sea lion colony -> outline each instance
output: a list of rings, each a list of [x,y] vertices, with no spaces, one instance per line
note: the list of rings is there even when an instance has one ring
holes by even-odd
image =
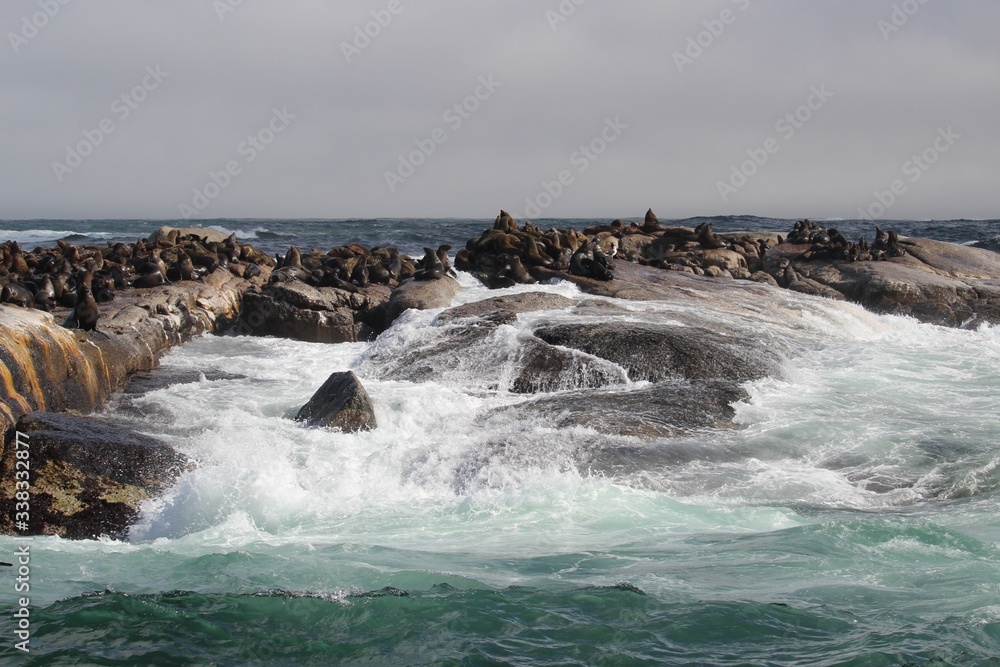
[[[260,274],[260,267],[273,265],[273,260],[251,246],[239,244],[233,234],[224,242],[213,242],[191,235],[182,237],[175,233],[156,243],[140,240],[132,244],[110,243],[105,246],[78,246],[61,241],[51,248],[38,248],[26,253],[14,240],[0,244],[0,302],[48,311],[63,308],[73,309],[64,325],[92,331],[96,325],[96,303],[112,301],[117,291],[133,288],[148,288],[182,280],[195,280],[222,267],[239,276],[248,278]]]
[[[408,280],[435,280],[454,273],[447,256],[452,247],[424,248],[424,256],[417,261],[391,247],[365,248],[355,243],[336,247],[325,254],[313,248],[307,254],[292,246],[286,254],[273,259],[249,244],[240,244],[233,233],[222,243],[174,230],[159,241],[78,246],[58,240],[55,246],[25,252],[14,240],[0,244],[0,302],[50,312],[59,307],[73,309],[63,324],[88,330],[96,329],[98,310],[96,304],[113,300],[116,290],[148,288],[182,280],[197,280],[220,268],[247,279],[260,275],[263,267],[271,271],[269,282],[301,281],[316,287],[332,287],[354,292],[373,284],[396,286]],[[528,221],[521,226],[504,210],[491,228],[469,241],[455,256],[455,269],[470,272],[491,289],[550,279],[553,271],[605,281],[614,279],[613,259],[621,259],[672,270],[713,277],[722,276],[784,284],[787,276],[765,274],[762,259],[769,248],[779,243],[808,244],[801,258],[875,262],[905,254],[894,231],[885,232],[877,227],[874,244],[849,242],[835,229],[825,229],[808,220],[799,220],[785,239],[779,236],[716,235],[708,222],[693,228],[663,226],[649,209],[642,224],[614,222],[585,229],[542,230]]]

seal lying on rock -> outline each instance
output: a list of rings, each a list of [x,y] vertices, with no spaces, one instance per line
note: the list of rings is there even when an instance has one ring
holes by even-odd
[[[90,297],[99,304],[113,300],[117,291],[133,288],[141,289],[168,284],[174,280],[200,280],[219,267],[239,277],[251,278],[261,273],[260,266],[272,266],[273,262],[252,246],[238,244],[233,234],[223,242],[209,242],[195,234],[185,235],[174,229],[170,234],[157,234],[155,242],[139,240],[135,244],[109,243],[105,246],[79,246],[60,240],[51,248],[37,248],[27,254],[13,240],[0,244],[0,284],[8,289],[0,292],[0,299],[14,304],[51,311],[58,307],[75,308],[82,272],[89,272]],[[31,295],[30,302],[24,291]]]
[[[478,239],[469,239],[465,248],[459,251],[455,260],[456,268],[471,273],[490,288],[508,287],[514,284],[531,284],[549,276],[550,271],[568,271],[573,274],[605,280],[612,280],[611,259],[617,253],[618,243],[615,234],[623,234],[625,229],[622,223],[590,228],[583,233],[570,229],[544,231],[529,222],[519,225],[510,214],[502,209],[492,228],[483,232]],[[610,239],[602,249],[597,245],[600,256],[594,254],[594,247],[602,239]],[[577,251],[583,254],[573,259]]]
[[[802,259],[808,261],[816,259],[838,259],[850,262],[867,261],[883,261],[891,258],[905,256],[905,250],[900,246],[898,234],[893,230],[886,232],[876,225],[874,243],[870,246],[863,237],[857,244],[849,242],[837,229],[826,229],[807,219],[796,221],[792,232],[785,238],[785,243],[802,245],[809,244],[810,248],[802,254]]]
[[[0,303],[8,303],[25,308],[35,308],[35,300],[34,296],[28,287],[21,283],[11,283],[4,285],[0,293]]]

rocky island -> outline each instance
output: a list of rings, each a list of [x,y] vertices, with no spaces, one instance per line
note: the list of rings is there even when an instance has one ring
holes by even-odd
[[[594,315],[615,310],[615,300],[697,304],[706,316],[688,315],[675,325],[612,322],[572,326],[541,320],[516,351],[520,372],[512,378],[496,378],[496,389],[533,397],[508,409],[558,414],[558,427],[586,424],[599,432],[648,438],[669,437],[690,429],[727,427],[746,381],[779,373],[785,342],[764,327],[752,337],[721,326],[711,313],[739,308],[747,316],[787,308],[793,292],[854,302],[874,311],[908,316],[946,327],[972,327],[1000,321],[1000,255],[987,250],[898,235],[875,228],[873,242],[850,243],[836,231],[802,220],[789,232],[716,234],[708,223],[695,228],[663,226],[650,210],[641,224],[617,221],[583,230],[545,230],[501,212],[493,226],[450,255],[451,247],[429,248],[416,260],[389,248],[367,248],[351,243],[327,251],[290,249],[276,259],[214,230],[164,228],[132,245],[76,246],[67,243],[26,251],[11,242],[0,245],[0,382],[0,424],[6,433],[0,463],[0,530],[9,534],[54,534],[70,538],[125,537],[143,502],[168,486],[193,462],[156,439],[87,415],[98,410],[137,374],[154,369],[162,353],[202,333],[277,336],[327,343],[373,340],[407,310],[448,308],[460,288],[453,269],[471,273],[490,289],[560,279],[574,282],[587,298],[571,299],[548,293],[517,293],[444,310],[431,324],[441,332],[435,349],[405,350],[378,369],[380,377],[420,382],[461,359],[452,352],[477,346],[499,327],[525,314],[568,309]],[[300,417],[309,424],[350,430],[376,428],[364,390],[353,373],[334,376],[309,405],[323,406],[323,420],[304,407]],[[17,432],[30,440],[32,514],[28,528],[15,526]],[[612,410],[605,396],[623,383],[640,381],[650,384],[617,399]],[[350,409],[349,418],[327,413],[331,406]]]

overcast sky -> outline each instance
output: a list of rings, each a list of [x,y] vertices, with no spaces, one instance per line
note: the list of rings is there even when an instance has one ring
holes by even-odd
[[[436,0],[4,0],[0,6],[0,122],[3,128],[0,170],[0,218],[201,218],[492,217],[502,207],[528,217],[630,217],[653,207],[662,218],[722,214],[857,218],[861,209],[884,218],[997,218],[1000,141],[1000,4],[994,0],[862,0],[835,2],[784,0],[651,1],[647,0],[505,0],[470,2]]]

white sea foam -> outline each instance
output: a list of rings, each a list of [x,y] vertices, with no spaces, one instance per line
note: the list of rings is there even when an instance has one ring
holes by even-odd
[[[94,239],[101,239],[112,238],[114,234],[106,232],[79,232],[71,230],[59,230],[39,229],[17,230],[0,229],[0,240],[4,241],[11,240],[25,246],[49,243],[72,236],[84,236]]]
[[[258,226],[250,230],[238,229],[230,229],[221,225],[211,225],[206,228],[219,231],[228,235],[235,233],[237,237],[240,241],[246,241],[258,239],[258,233],[269,232],[269,230],[263,227]]]
[[[132,537],[162,546],[196,538],[203,543],[385,543],[419,549],[433,539],[435,550],[504,550],[528,553],[584,548],[596,538],[617,543],[640,538],[651,529],[668,532],[776,530],[809,521],[798,512],[824,508],[864,510],[912,506],[942,495],[980,492],[997,486],[997,463],[988,445],[1000,437],[991,409],[1000,386],[994,372],[1000,353],[998,330],[957,331],[869,313],[850,305],[777,293],[769,320],[783,335],[796,339],[786,376],[749,383],[749,399],[737,405],[736,430],[647,445],[652,453],[682,452],[674,462],[603,469],[584,453],[637,445],[635,440],[603,436],[583,427],[561,431],[522,416],[482,421],[489,410],[528,399],[489,388],[502,373],[491,366],[504,360],[471,351],[469,366],[418,383],[379,378],[371,356],[434,343],[436,311],[409,312],[374,344],[321,345],[274,339],[204,337],[166,355],[163,366],[205,371],[215,369],[247,377],[171,386],[137,399],[150,429],[199,461],[165,496],[148,504]],[[332,371],[356,368],[375,404],[379,428],[371,433],[347,434],[305,428],[291,419]],[[580,321],[579,313],[529,313],[489,342],[496,349],[512,344],[538,321]],[[622,317],[651,321],[686,320],[685,305],[623,303]],[[760,314],[748,306],[720,318],[737,331],[760,326]],[[456,303],[496,296],[467,281]],[[561,284],[539,288],[576,298],[576,287]]]

